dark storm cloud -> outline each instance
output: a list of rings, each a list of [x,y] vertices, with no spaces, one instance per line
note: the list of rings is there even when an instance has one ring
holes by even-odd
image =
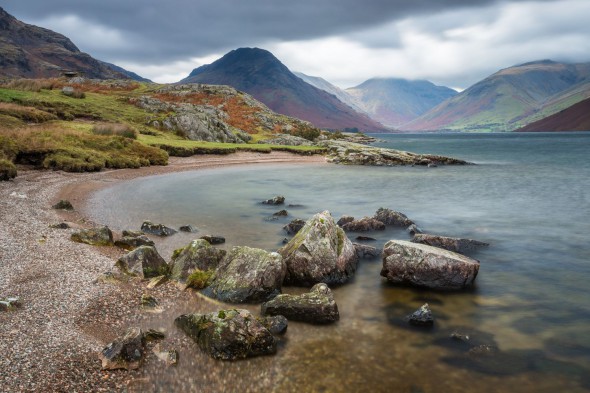
[[[399,0],[233,0],[141,0],[130,1],[112,0],[91,1],[71,0],[14,0],[2,6],[23,21],[43,21],[75,16],[82,22],[103,27],[85,37],[83,29],[77,29],[75,35],[68,34],[75,43],[83,42],[81,48],[100,58],[160,63],[224,52],[242,46],[263,45],[270,42],[311,39],[366,30],[410,15],[421,14],[431,14],[455,8],[485,6],[496,2],[488,0],[419,0],[415,1]],[[109,46],[107,42],[99,42],[103,29],[119,31],[123,44]],[[359,34],[359,38],[368,46],[381,46],[386,41],[395,44],[396,37],[385,38]]]

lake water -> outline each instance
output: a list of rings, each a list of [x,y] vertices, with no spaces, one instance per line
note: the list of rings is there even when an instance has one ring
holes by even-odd
[[[432,168],[416,167],[355,167],[328,165],[256,165],[155,176],[122,183],[94,194],[88,211],[94,220],[118,230],[139,228],[145,219],[175,227],[191,223],[200,230],[197,234],[180,233],[157,243],[160,251],[168,260],[173,250],[204,234],[224,235],[227,240],[224,249],[240,244],[276,251],[286,236],[281,227],[294,218],[306,219],[320,211],[329,210],[337,220],[341,215],[370,216],[381,206],[404,212],[426,233],[474,238],[491,244],[469,255],[482,262],[474,289],[465,292],[447,293],[392,286],[380,277],[381,259],[361,261],[354,281],[334,290],[342,320],[333,326],[315,326],[292,322],[277,355],[236,362],[218,362],[201,353],[195,345],[182,353],[178,367],[163,370],[149,369],[145,373],[158,381],[151,384],[153,391],[198,391],[455,392],[590,392],[590,133],[561,133],[557,134],[495,134],[385,135],[377,145],[423,153],[449,155],[478,164]],[[428,301],[436,320],[434,329],[409,328],[403,317]],[[494,354],[475,356],[450,336],[453,331],[470,335],[472,343],[490,345],[499,348]],[[170,319],[195,307],[190,302],[153,319],[153,323],[167,328],[171,337],[181,337]],[[267,219],[279,208],[258,203],[276,195],[285,195],[289,217],[272,222]],[[406,231],[390,229],[369,234],[378,240],[370,244],[380,248],[389,239],[410,239]],[[302,293],[301,288],[283,288],[286,293]],[[255,313],[259,307],[247,305]]]

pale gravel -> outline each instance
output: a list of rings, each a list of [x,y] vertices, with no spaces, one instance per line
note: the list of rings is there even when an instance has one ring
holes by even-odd
[[[287,153],[260,154],[254,153],[239,153],[231,156],[208,156],[171,159],[170,166],[81,174],[20,170],[17,179],[7,182],[0,182],[0,297],[18,296],[22,305],[15,311],[0,312],[0,392],[80,392],[121,391],[140,374],[132,372],[102,372],[97,355],[107,342],[121,333],[126,326],[141,319],[137,302],[145,287],[145,283],[133,283],[126,285],[111,285],[95,281],[103,272],[111,270],[118,251],[74,243],[69,238],[75,229],[52,229],[48,226],[66,219],[75,221],[82,226],[90,225],[79,214],[63,215],[50,207],[64,194],[70,194],[77,203],[83,203],[89,192],[114,182],[141,176],[210,167],[248,163],[303,162],[322,162],[324,158],[294,156]],[[169,302],[186,295],[168,285],[155,290],[158,296],[166,296]]]

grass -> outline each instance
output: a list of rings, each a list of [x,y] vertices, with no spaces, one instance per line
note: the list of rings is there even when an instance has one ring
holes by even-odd
[[[214,270],[210,270],[204,271],[196,269],[195,271],[188,276],[186,283],[186,288],[192,288],[198,290],[202,289],[210,285],[212,281],[214,273]]]
[[[240,151],[267,153],[274,151],[286,151],[298,154],[323,154],[325,149],[313,146],[276,146],[257,143],[289,128],[295,133],[308,136],[319,132],[315,128],[282,115],[271,113],[247,100],[243,93],[225,96],[213,90],[204,94],[159,94],[160,85],[123,81],[90,82],[72,85],[64,79],[33,80],[29,79],[18,79],[0,84],[0,178],[7,179],[16,176],[16,164],[32,165],[37,168],[70,171],[98,171],[104,168],[135,168],[148,165],[167,165],[168,156],[188,156],[198,154],[229,154]],[[186,102],[202,105],[215,105],[228,114],[227,123],[232,129],[245,131],[252,136],[252,141],[243,144],[192,141],[170,132],[163,131],[152,126],[154,120],[162,121],[173,112],[151,113],[135,105],[135,99],[143,95],[153,96],[173,103]],[[64,95],[62,88],[70,85],[82,99]]]

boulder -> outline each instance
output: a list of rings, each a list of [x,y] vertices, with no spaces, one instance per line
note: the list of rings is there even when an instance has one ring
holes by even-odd
[[[221,310],[217,312],[206,314],[184,314],[175,319],[175,324],[196,342],[201,349],[215,359],[228,360],[241,359],[249,357],[276,353],[277,345],[276,340],[269,330],[260,323],[249,311],[241,309]]]
[[[202,292],[206,295],[225,302],[237,303],[266,301],[280,293],[286,270],[286,266],[280,254],[250,247],[233,247],[229,253],[216,270],[213,282]]]
[[[381,250],[380,250],[375,247],[357,243],[352,243],[355,248],[357,256],[361,259],[377,257],[381,254]]]
[[[331,291],[325,283],[320,283],[313,286],[309,292],[301,295],[296,295],[282,294],[269,301],[262,304],[261,311],[262,315],[281,315],[285,317],[289,320],[293,320],[319,324],[331,323],[339,320],[339,315],[338,308]]]
[[[309,286],[322,282],[329,285],[346,283],[354,274],[358,263],[358,258],[354,247],[342,229],[335,222],[328,210],[313,216],[295,236],[283,247],[278,252],[282,255],[287,267],[287,273],[285,279],[285,284]]]
[[[459,253],[463,253],[472,251],[478,247],[490,245],[487,243],[470,239],[449,237],[417,233],[411,240],[412,242],[417,243],[424,244],[440,248]]]
[[[116,266],[125,274],[134,276],[138,276],[142,278],[150,278],[162,275],[167,275],[169,271],[169,267],[166,263],[164,259],[160,256],[155,247],[147,246],[141,246],[136,249],[123,256],[116,262]]]
[[[180,227],[179,228],[180,231],[184,232],[193,233],[198,231],[196,228],[189,224],[190,225],[184,225]]]
[[[52,208],[54,209],[61,210],[72,211],[75,209],[74,208],[70,201],[66,200],[60,200],[60,201],[53,205]]]
[[[272,334],[277,335],[282,335],[286,333],[288,326],[288,321],[286,317],[282,315],[272,315],[274,316],[258,317],[257,319],[260,323],[268,329]]]
[[[144,341],[141,329],[135,327],[127,330],[123,336],[118,338],[106,346],[99,355],[102,365],[102,370],[125,369],[130,370],[139,368],[143,358],[144,352]]]
[[[226,243],[225,242],[226,240],[224,237],[220,236],[205,235],[200,237],[200,239],[206,240],[208,242],[213,245]]]
[[[105,227],[86,229],[81,230],[72,234],[70,239],[76,242],[99,246],[113,246],[113,235],[110,229],[105,226]]]
[[[271,199],[266,200],[262,202],[262,204],[273,205],[280,205],[284,204],[285,198],[284,196],[276,196]]]
[[[125,236],[120,239],[115,241],[115,246],[130,251],[135,249],[141,246],[155,246],[155,243],[145,235],[134,237]]]
[[[337,225],[341,226],[341,227],[346,224],[354,221],[355,220],[353,216],[344,215],[337,221]]]
[[[363,217],[362,219],[350,221],[340,226],[346,231],[362,232],[378,230],[385,230],[386,227],[384,223],[376,219],[367,217]]]
[[[390,282],[398,284],[406,284],[442,290],[457,290],[471,286],[477,275],[479,268],[479,262],[463,255],[446,250],[426,245],[399,240],[391,240],[384,245],[383,254],[383,266],[381,275],[387,278]]]
[[[205,271],[217,268],[219,264],[226,254],[226,250],[221,250],[211,246],[209,242],[203,239],[195,239],[185,247],[177,250],[173,254],[170,266],[171,273],[169,278],[180,281],[185,281],[192,272],[196,269]]]
[[[288,216],[288,214],[287,210],[284,210],[284,209],[277,212],[273,213],[273,216],[276,217],[284,217]]]
[[[176,233],[177,231],[162,224],[155,224],[150,221],[145,221],[142,223],[141,230],[142,232],[158,236],[170,236]]]
[[[433,319],[432,313],[427,302],[417,310],[411,314],[406,317],[410,325],[419,326],[433,326],[434,322],[434,317]]]
[[[294,219],[288,224],[283,227],[287,234],[293,235],[297,233],[305,224],[305,221],[300,219]]]
[[[415,223],[404,214],[387,208],[379,208],[376,212],[373,218],[387,225],[390,225],[398,227],[409,227]]]

